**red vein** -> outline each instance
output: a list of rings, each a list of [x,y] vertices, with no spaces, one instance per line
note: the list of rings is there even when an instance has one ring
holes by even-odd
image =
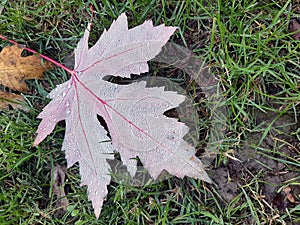
[[[149,134],[129,120],[123,115],[118,111],[115,109],[104,100],[99,97],[90,90],[86,85],[82,83],[76,75],[73,77],[81,84],[83,88],[87,91],[95,98],[102,103],[102,104],[110,109],[120,117],[128,123],[135,128],[140,132],[141,132],[152,140],[156,143],[160,145],[162,147],[166,149],[168,149],[168,151],[173,152],[164,145]]]
[[[116,57],[117,57],[121,55],[134,50],[140,48],[144,46],[145,45],[140,45],[142,46],[139,46],[125,50],[125,51],[117,53],[117,54],[112,55],[105,58],[92,63],[91,65],[86,67],[85,69],[79,70],[79,72],[84,72],[91,68],[97,64],[110,59]]]
[[[68,68],[62,64],[58,62],[53,59],[42,54],[40,54],[36,51],[29,48],[25,46],[24,49],[30,52],[35,54],[39,54],[40,57],[46,60],[51,62],[59,67],[64,69],[66,71],[72,75],[73,75],[74,71]],[[13,44],[16,45],[20,45],[20,44],[1,35],[0,34],[0,39],[2,39],[8,41],[8,42]]]
[[[92,161],[92,163],[94,166],[94,168],[96,164],[95,163],[94,157],[93,157],[90,145],[85,131],[84,126],[82,122],[80,111],[80,107],[79,100],[78,89],[77,84],[78,83],[74,82],[74,86],[76,94],[77,100],[78,119],[80,123],[80,126],[84,136],[85,142],[87,146],[90,157]],[[96,177],[99,177],[97,171],[96,167],[94,170],[95,174],[96,172]],[[78,78],[75,73],[73,77],[73,78],[78,79]]]

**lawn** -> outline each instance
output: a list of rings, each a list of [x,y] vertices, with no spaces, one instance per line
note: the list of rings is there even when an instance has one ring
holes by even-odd
[[[106,28],[124,11],[128,17],[130,27],[135,27],[150,18],[155,25],[163,24],[178,27],[170,41],[192,51],[205,65],[206,73],[218,81],[218,101],[205,97],[202,85],[205,81],[198,81],[185,71],[156,62],[150,62],[150,72],[146,75],[166,77],[176,83],[187,92],[197,110],[198,116],[192,125],[197,129],[197,156],[208,163],[207,172],[212,180],[212,184],[186,177],[182,179],[171,177],[162,181],[140,186],[117,182],[112,182],[99,219],[95,217],[91,203],[87,198],[87,186],[80,186],[80,177],[78,163],[67,170],[65,156],[61,149],[65,128],[64,122],[60,122],[52,133],[37,147],[32,147],[40,121],[37,116],[48,102],[47,94],[59,84],[69,79],[69,75],[59,68],[46,72],[44,80],[32,80],[27,82],[31,92],[22,93],[30,110],[0,110],[0,224],[179,224],[300,224],[300,75],[299,71],[300,49],[299,34],[295,28],[300,27],[300,6],[292,1],[228,1],[167,1],[161,0],[113,1],[53,0],[49,1],[29,0],[8,1],[4,0],[0,4],[0,34],[56,60],[71,68],[74,64],[73,53],[89,22],[93,22],[90,43],[94,44]],[[213,137],[221,135],[221,140],[217,139],[212,153],[208,149]],[[217,106],[222,107],[222,113],[214,117]],[[0,48],[11,44],[0,39]],[[190,117],[188,109],[182,115]],[[220,119],[221,127],[213,121]],[[10,91],[7,87],[1,86],[1,90]],[[92,16],[90,5],[95,9]]]

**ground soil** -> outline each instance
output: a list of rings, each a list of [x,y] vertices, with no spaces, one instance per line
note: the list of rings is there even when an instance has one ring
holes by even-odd
[[[215,188],[218,192],[223,200],[227,203],[242,192],[241,187],[252,184],[253,188],[260,196],[254,196],[250,193],[248,193],[252,199],[263,199],[264,205],[268,204],[279,213],[287,210],[285,209],[294,207],[300,203],[300,189],[299,185],[300,180],[299,173],[300,170],[299,165],[288,165],[282,161],[290,157],[289,161],[299,158],[300,148],[299,140],[295,137],[287,134],[292,133],[299,126],[291,115],[283,115],[273,124],[273,128],[260,145],[259,142],[262,136],[262,132],[252,133],[248,133],[243,141],[243,147],[235,152],[234,157],[239,160],[230,159],[219,167],[209,171],[209,175],[215,183]],[[262,128],[268,126],[276,117],[278,113],[271,113],[267,114],[261,113],[257,113],[257,124],[262,124]],[[263,151],[252,146],[259,146]],[[270,210],[266,206],[266,213]],[[292,222],[287,222],[287,224],[296,224]],[[264,151],[268,156],[264,155]]]

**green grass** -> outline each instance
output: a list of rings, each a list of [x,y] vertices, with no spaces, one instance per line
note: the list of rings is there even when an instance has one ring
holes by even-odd
[[[93,1],[73,0],[68,1],[54,0],[49,1],[27,0],[18,1],[2,1],[0,9],[0,34],[5,36],[66,64],[72,64],[68,59],[82,36],[87,24],[91,20],[90,3],[94,8],[93,28],[90,43],[95,43],[105,28],[124,11],[128,15],[130,27],[140,24],[147,19],[152,19],[156,25],[163,23],[179,27],[171,39],[176,43],[189,48],[208,64],[212,73],[218,77],[227,109],[226,133],[224,142],[218,146],[218,155],[211,167],[213,171],[221,166],[228,165],[251,137],[250,147],[253,151],[249,155],[262,155],[286,166],[284,172],[291,171],[300,172],[300,144],[299,121],[292,130],[282,131],[283,124],[277,122],[284,116],[288,116],[287,124],[295,123],[295,118],[299,120],[300,101],[299,74],[300,42],[292,39],[288,33],[289,19],[300,16],[295,11],[291,1],[267,1],[259,4],[254,1],[196,1],[158,1],[152,0],[124,1]],[[49,100],[45,97],[56,85],[68,79],[68,75],[60,69],[47,72],[43,81],[28,81],[32,92],[23,94],[31,108],[31,112],[13,111],[0,111],[0,224],[192,224],[293,224],[300,223],[299,196],[294,196],[296,204],[281,210],[265,198],[262,187],[266,182],[265,175],[276,171],[263,161],[259,162],[265,168],[255,175],[245,167],[246,178],[240,178],[235,196],[229,201],[224,200],[215,183],[211,185],[189,178],[182,179],[172,178],[165,181],[140,188],[113,183],[109,187],[109,192],[99,219],[95,218],[91,204],[87,199],[86,187],[80,187],[80,178],[78,164],[67,170],[64,187],[70,204],[66,212],[60,216],[56,216],[59,209],[57,205],[58,200],[52,192],[53,172],[56,165],[66,165],[64,153],[60,150],[63,138],[64,124],[60,123],[49,137],[37,147],[32,147],[39,120],[35,118]],[[170,71],[159,65],[152,63],[151,73],[169,76],[184,81],[186,74],[174,77]],[[300,177],[294,176],[284,182],[278,192],[290,185],[296,190],[300,188]],[[294,153],[290,155],[280,151],[283,145],[289,145]],[[262,123],[259,117],[264,112],[267,119],[274,112],[274,117]],[[273,137],[272,146],[265,145],[265,139]],[[232,174],[228,174],[228,184],[234,179]],[[290,142],[283,133],[297,142]],[[0,41],[0,47],[8,44],[4,41]],[[189,93],[194,94],[194,87],[190,87]]]

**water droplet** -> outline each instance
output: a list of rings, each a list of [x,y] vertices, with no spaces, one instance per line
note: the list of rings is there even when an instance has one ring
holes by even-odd
[[[56,122],[56,118],[53,118],[53,122]]]
[[[66,109],[65,113],[68,114],[70,114],[71,110],[70,112],[70,109]]]
[[[63,91],[62,96],[65,97],[66,95],[65,91],[64,93]]]
[[[65,104],[66,107],[70,106],[70,102],[68,100]]]
[[[70,89],[71,88],[71,84],[68,84],[67,88]]]

